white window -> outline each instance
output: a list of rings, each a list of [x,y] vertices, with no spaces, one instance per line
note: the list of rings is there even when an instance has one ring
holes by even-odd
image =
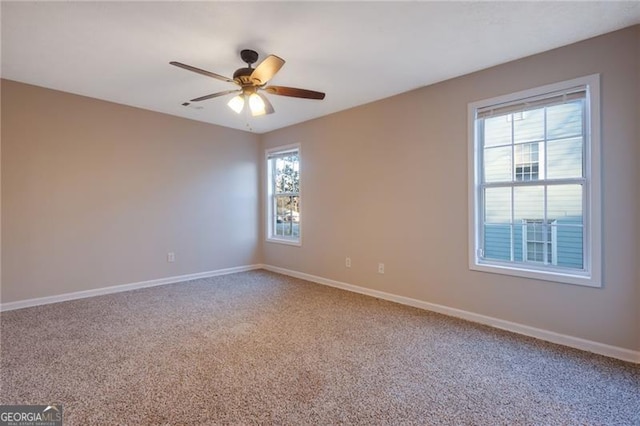
[[[300,184],[300,145],[295,145],[266,150],[267,172],[267,240],[286,244],[301,245],[301,224],[300,205],[301,201]]]
[[[523,230],[522,246],[523,260],[526,262],[536,262],[544,264],[557,265],[557,221],[553,220],[549,222],[545,222],[540,219],[524,219],[522,222]]]
[[[599,75],[585,77],[469,104],[469,176],[470,220],[469,259],[470,269],[576,284],[601,286],[600,205]]]

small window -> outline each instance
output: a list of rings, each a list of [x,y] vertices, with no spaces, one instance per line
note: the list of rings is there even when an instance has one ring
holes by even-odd
[[[523,224],[523,258],[524,262],[535,262],[548,265],[557,265],[557,242],[556,221],[553,220],[546,223],[542,220],[538,219],[524,219]]]
[[[291,146],[267,150],[266,156],[267,162],[267,192],[268,196],[267,205],[267,240],[288,244],[300,245],[301,239],[301,222],[300,167],[300,148],[298,144]]]
[[[527,181],[538,180],[539,176],[539,143],[530,143],[526,144],[515,145],[515,155],[516,163],[515,165],[516,181]]]
[[[599,131],[599,76],[595,75],[496,98],[472,103],[469,107],[470,137],[469,145],[470,171],[470,269],[593,286],[601,286]]]

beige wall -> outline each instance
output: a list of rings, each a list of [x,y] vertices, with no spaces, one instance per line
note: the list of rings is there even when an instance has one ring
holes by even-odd
[[[2,80],[2,294],[2,303],[32,298],[258,263],[260,259],[258,237],[258,137],[252,134],[10,81]],[[166,263],[167,251],[176,252],[176,263]]]
[[[637,95],[636,107],[637,113],[636,126],[637,150],[640,151],[640,78],[636,81]],[[640,334],[640,287],[637,291],[637,326],[638,334]],[[637,43],[636,48],[636,75],[640,75],[640,43]],[[637,193],[636,197],[637,205],[637,212],[640,216],[640,183],[636,184]],[[638,287],[640,286],[640,261],[636,260],[637,272],[637,279]],[[636,240],[640,245],[640,226],[637,226],[637,236]],[[636,182],[640,181],[640,171],[636,170]],[[640,247],[636,247],[637,253],[637,258],[640,258]],[[636,27],[639,39],[640,37],[640,25]]]
[[[640,157],[639,104],[636,89],[640,83],[639,63],[640,27],[631,28],[396,96],[388,99],[270,133],[262,136],[262,149],[297,142],[302,144],[302,188],[303,247],[296,247],[266,243],[262,235],[264,263],[455,308],[633,350],[640,349],[639,298],[639,223],[640,211],[637,164]],[[594,73],[601,73],[602,106],[604,287],[597,289],[472,271],[468,269],[467,103]],[[385,262],[386,274],[377,274],[377,262]],[[344,265],[346,255],[351,257],[353,267],[347,270]]]

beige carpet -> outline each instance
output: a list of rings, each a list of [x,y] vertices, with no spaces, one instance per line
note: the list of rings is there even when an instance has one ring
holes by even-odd
[[[1,404],[63,403],[66,425],[111,424],[422,424],[490,425],[505,424],[591,424],[640,425],[640,367],[428,312],[263,271],[256,271],[1,313]]]

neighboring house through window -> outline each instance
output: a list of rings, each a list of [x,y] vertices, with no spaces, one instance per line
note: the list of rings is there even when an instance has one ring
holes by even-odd
[[[599,75],[595,75],[469,104],[470,138],[470,262],[470,269],[593,286],[601,286],[599,131]]]
[[[523,244],[522,252],[524,262],[536,262],[551,265],[557,265],[557,234],[556,229],[557,221],[553,220],[545,223],[542,219],[523,219],[523,236],[522,240]]]
[[[268,205],[267,210],[267,240],[280,243],[300,245],[301,239],[301,228],[300,205],[301,200],[300,189],[300,146],[296,145],[267,149],[266,156]]]
[[[527,144],[514,145],[515,161],[515,175],[516,181],[524,181],[539,180],[539,174],[540,165],[539,156],[539,143],[531,143]]]

